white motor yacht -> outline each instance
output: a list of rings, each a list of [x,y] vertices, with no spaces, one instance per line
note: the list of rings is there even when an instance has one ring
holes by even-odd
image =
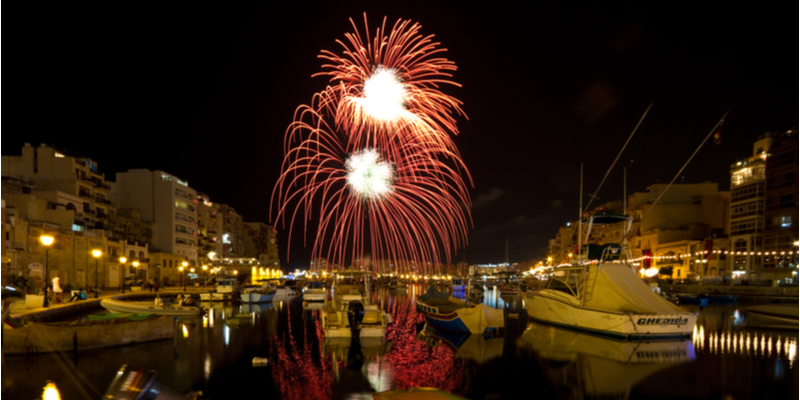
[[[217,280],[215,292],[200,293],[200,297],[201,301],[230,301],[233,299],[233,295],[237,292],[238,283],[235,278],[222,278]]]
[[[369,287],[370,273],[359,271],[344,271],[334,273],[332,292],[332,296],[325,299],[322,315],[322,323],[326,338],[333,337],[351,337],[355,334],[362,338],[369,337],[376,337],[383,338],[388,324],[392,322],[391,316],[375,304],[369,303]]]
[[[633,267],[618,260],[608,260],[622,255],[625,243],[599,246],[590,249],[588,258],[582,264],[561,266],[555,269],[545,288],[535,292],[526,292],[524,297],[530,318],[550,324],[626,339],[663,339],[685,337],[691,334],[697,318],[697,314],[685,311],[653,292],[637,275]],[[589,222],[589,232],[593,223],[604,224],[626,222],[630,228],[631,219],[627,216],[603,214],[592,216]]]
[[[306,281],[303,286],[302,291],[303,301],[324,301],[327,295],[327,291],[325,287],[325,283],[321,281]]]

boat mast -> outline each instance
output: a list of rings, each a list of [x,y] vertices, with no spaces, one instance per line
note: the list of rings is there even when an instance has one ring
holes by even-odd
[[[579,221],[578,232],[578,262],[582,263],[581,259],[582,253],[582,222],[583,208],[582,204],[583,188],[583,163],[581,163],[580,172],[580,179],[579,210],[579,218],[578,223]]]

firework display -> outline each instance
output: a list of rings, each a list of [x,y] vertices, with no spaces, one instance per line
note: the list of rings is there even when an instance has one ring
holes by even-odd
[[[301,220],[305,232],[313,231],[316,235],[312,247],[312,258],[326,260],[327,269],[345,267],[361,259],[389,260],[397,270],[416,264],[426,267],[450,260],[453,249],[466,245],[471,202],[466,184],[472,180],[450,136],[458,133],[454,117],[463,114],[458,100],[439,91],[440,84],[458,85],[448,79],[457,66],[438,56],[442,51],[430,36],[423,37],[419,32],[421,25],[399,19],[387,34],[385,19],[371,41],[368,27],[365,41],[358,32],[346,34],[349,45],[338,41],[344,49],[341,55],[325,50],[320,57],[328,61],[319,75],[330,75],[331,85],[313,96],[311,104],[299,106],[286,133],[282,174],[273,191],[273,201],[278,219],[289,222],[289,236]]]

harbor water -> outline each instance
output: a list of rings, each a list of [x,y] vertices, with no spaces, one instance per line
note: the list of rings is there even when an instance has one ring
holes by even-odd
[[[2,397],[12,399],[38,399],[48,381],[55,382],[64,399],[99,399],[122,364],[155,371],[159,382],[179,392],[202,391],[204,399],[256,398],[285,399],[369,399],[374,392],[413,387],[435,387],[472,399],[561,398],[681,398],[714,399],[796,398],[798,392],[797,331],[755,326],[740,309],[754,303],[741,302],[737,305],[681,306],[700,315],[691,338],[675,342],[622,342],[529,321],[523,300],[518,296],[502,296],[489,286],[482,299],[485,304],[505,310],[506,326],[498,335],[464,335],[429,328],[415,308],[415,298],[428,288],[423,285],[410,285],[407,292],[396,293],[387,289],[375,290],[371,297],[394,317],[384,341],[325,341],[320,322],[321,303],[305,303],[299,295],[280,298],[269,304],[206,303],[210,311],[203,317],[178,318],[173,340],[75,353],[59,353],[2,357]],[[253,366],[253,357],[268,358],[267,366]]]

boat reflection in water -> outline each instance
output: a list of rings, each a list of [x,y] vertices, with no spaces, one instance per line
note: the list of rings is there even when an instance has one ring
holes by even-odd
[[[652,375],[682,363],[694,361],[695,353],[691,340],[642,342],[616,340],[539,323],[531,323],[518,341],[518,347],[533,350],[537,355],[543,369],[554,384],[557,392],[571,398],[596,397],[605,397],[626,398],[636,384]]]
[[[444,343],[455,351],[456,357],[466,360],[470,360],[479,364],[483,364],[495,358],[502,357],[503,353],[504,338],[500,337],[493,337],[488,335],[463,333],[438,329],[433,326],[426,324],[424,329],[417,335],[417,339],[426,343],[433,348],[440,343]]]

